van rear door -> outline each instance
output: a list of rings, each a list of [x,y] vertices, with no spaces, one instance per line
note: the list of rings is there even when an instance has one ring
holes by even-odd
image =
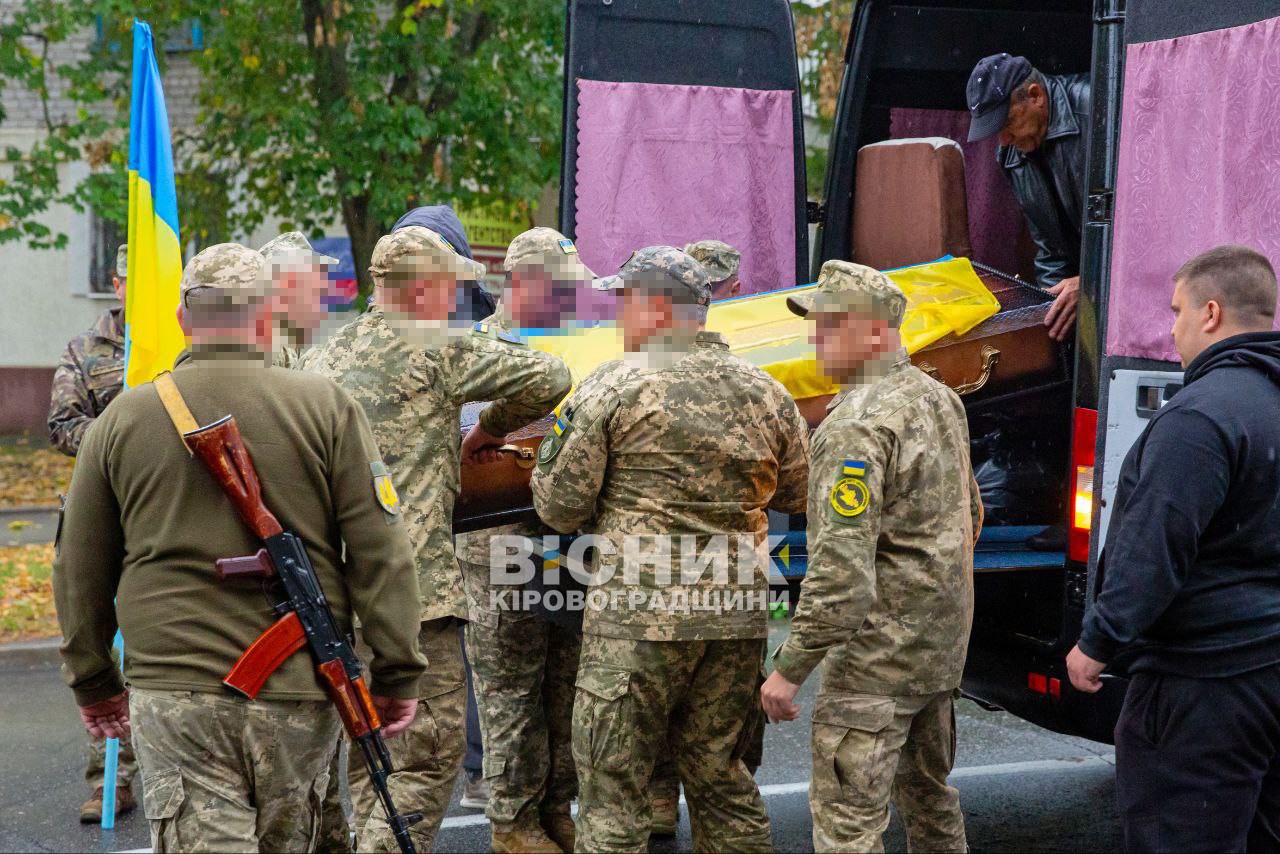
[[[633,250],[658,242],[679,245],[699,239],[722,239],[743,251],[742,276],[745,294],[806,282],[808,249],[803,125],[793,23],[788,0],[570,0],[567,25],[560,208],[560,230],[577,240],[582,256],[598,275],[612,274]]]

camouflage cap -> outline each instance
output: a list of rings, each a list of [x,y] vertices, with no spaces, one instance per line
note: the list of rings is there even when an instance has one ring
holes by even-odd
[[[906,307],[906,296],[888,276],[872,268],[846,261],[830,260],[823,264],[816,287],[803,293],[788,297],[787,304],[791,311],[801,316],[811,313],[838,313],[854,311],[864,311],[888,321],[895,327],[901,326]]]
[[[279,235],[268,242],[258,250],[261,255],[269,261],[276,261],[299,257],[306,258],[320,264],[334,266],[338,264],[338,259],[318,253],[303,234],[297,231],[290,231]]]
[[[422,226],[407,226],[380,238],[373,251],[369,270],[378,284],[386,284],[387,276],[418,275],[428,272],[447,272],[467,279],[481,279],[486,273],[484,265],[458,254],[452,245],[440,234]]]
[[[699,305],[708,305],[710,301],[710,286],[707,271],[696,261],[683,251],[673,246],[661,245],[643,248],[633,253],[616,276],[594,280],[593,287],[599,290],[615,290],[641,286],[653,289],[660,289],[677,297],[681,291],[690,297],[690,301]],[[677,289],[670,288],[672,284],[678,285]]]
[[[127,261],[128,249],[127,244],[121,244],[118,248],[115,261],[115,270],[118,277],[123,278],[127,278]]]
[[[708,274],[712,283],[721,282],[738,273],[741,257],[740,252],[729,244],[715,240],[701,240],[685,246],[684,252],[701,264]]]
[[[546,227],[537,227],[519,234],[510,244],[504,262],[504,269],[509,272],[523,266],[536,265],[552,274],[553,278],[584,282],[594,279],[595,275],[583,262],[573,241],[554,229]]]
[[[239,244],[231,243],[222,243],[204,249],[189,261],[183,269],[180,284],[180,297],[185,304],[188,292],[201,288],[212,288],[219,292],[219,302],[233,304],[247,304],[265,297],[268,292],[268,282],[265,259],[257,252]]]

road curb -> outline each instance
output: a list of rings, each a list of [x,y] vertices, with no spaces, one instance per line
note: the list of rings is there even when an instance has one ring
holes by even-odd
[[[62,638],[54,637],[0,644],[0,666],[41,666],[56,665],[60,663],[59,648]]]
[[[58,505],[25,505],[14,507],[4,508],[0,508],[0,517],[40,514],[47,513],[56,513],[59,509]]]

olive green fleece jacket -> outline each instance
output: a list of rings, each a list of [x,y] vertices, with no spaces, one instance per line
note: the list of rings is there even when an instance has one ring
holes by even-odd
[[[118,625],[125,641],[125,675],[130,685],[155,690],[226,691],[221,681],[246,648],[278,618],[261,580],[218,580],[213,563],[220,558],[253,554],[261,546],[200,461],[188,454],[151,384],[124,391],[95,422],[81,445],[60,528],[53,584],[63,644],[64,675],[82,706],[117,695],[124,687],[108,653]],[[349,632],[354,609],[374,657],[368,662],[373,694],[413,699],[426,662],[417,648],[419,591],[410,544],[399,519],[379,504],[373,479],[382,462],[362,409],[339,386],[321,376],[240,361],[193,361],[183,354],[172,376],[199,425],[233,414],[260,477],[264,501],[285,528],[301,537],[338,623]],[[259,697],[272,700],[324,700],[306,649],[293,654],[267,681]]]

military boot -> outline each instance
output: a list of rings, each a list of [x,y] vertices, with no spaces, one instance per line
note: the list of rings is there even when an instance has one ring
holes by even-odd
[[[541,814],[541,825],[548,836],[566,852],[574,851],[576,836],[576,828],[573,818],[567,810],[563,812],[546,812]]]
[[[539,827],[532,828],[519,828],[501,832],[495,829],[491,833],[491,851],[495,854],[559,854],[565,850],[558,845]]]
[[[81,807],[79,813],[79,819],[82,824],[101,823],[103,812],[103,787],[99,786],[94,791],[92,795]],[[127,813],[136,808],[136,802],[130,787],[118,786],[116,794],[115,814],[119,816]]]

